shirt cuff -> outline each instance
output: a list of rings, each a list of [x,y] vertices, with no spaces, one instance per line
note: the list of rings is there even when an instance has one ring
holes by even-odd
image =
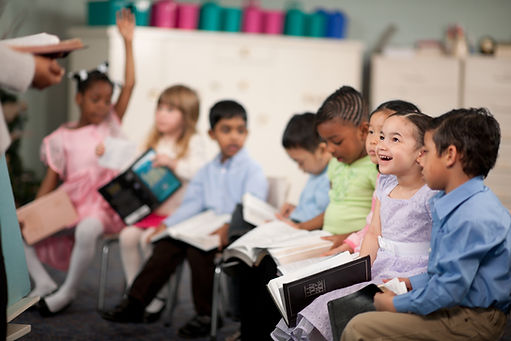
[[[412,289],[416,289],[424,287],[427,283],[429,279],[429,277],[427,273],[422,273],[417,275],[416,275],[409,278],[412,288]]]
[[[404,293],[406,294],[396,295],[393,299],[393,304],[397,312],[406,313],[411,312],[410,307],[411,309],[410,293]]]

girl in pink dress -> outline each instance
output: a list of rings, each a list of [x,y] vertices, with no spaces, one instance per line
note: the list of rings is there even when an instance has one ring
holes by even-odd
[[[29,273],[35,284],[30,296],[41,296],[39,310],[43,316],[55,314],[69,305],[75,296],[80,280],[93,258],[96,248],[96,241],[103,233],[118,232],[123,226],[123,222],[96,190],[117,175],[116,171],[101,167],[98,163],[97,150],[107,136],[120,136],[121,132],[120,123],[129,102],[135,82],[134,61],[132,50],[132,44],[134,29],[134,16],[129,10],[123,10],[117,14],[117,26],[124,41],[126,58],[125,67],[125,84],[116,103],[112,105],[113,84],[105,73],[105,67],[88,72],[82,71],[74,75],[78,82],[78,90],[75,100],[80,109],[80,117],[78,122],[64,124],[44,139],[41,149],[41,157],[48,167],[37,196],[41,196],[55,190],[61,182],[60,188],[66,191],[76,209],[79,218],[76,225],[57,235],[48,238],[32,246],[24,245]],[[60,289],[50,295],[58,286],[46,271],[41,262],[45,263],[61,270],[68,270],[66,278]]]

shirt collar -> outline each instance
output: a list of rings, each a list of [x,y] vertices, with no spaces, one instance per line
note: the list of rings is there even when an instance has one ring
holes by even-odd
[[[483,180],[483,178],[479,176],[471,179],[447,194],[443,190],[435,197],[434,208],[440,220],[444,218],[454,210],[460,204],[475,194],[484,190],[485,186]]]
[[[222,154],[218,153],[214,160],[214,162],[218,167],[223,168],[229,168],[233,165],[235,165],[243,160],[248,157],[248,153],[245,148],[241,148],[235,155],[228,159],[223,163],[221,162]]]

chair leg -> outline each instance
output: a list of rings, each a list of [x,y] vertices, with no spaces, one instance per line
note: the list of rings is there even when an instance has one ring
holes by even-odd
[[[210,340],[216,340],[217,332],[217,325],[218,321],[220,296],[221,296],[220,287],[220,282],[222,270],[222,264],[220,263],[215,266],[214,275],[213,289],[212,310],[211,321]]]
[[[179,284],[181,279],[184,265],[184,261],[178,265],[173,276],[172,275],[168,283],[169,289],[167,301],[168,308],[167,315],[167,320],[164,325],[167,327],[172,324],[172,320],[173,314],[178,302],[177,301],[178,292],[179,288]]]
[[[100,270],[99,287],[98,291],[97,310],[101,312],[104,308],[104,300],[106,288],[106,284],[108,269],[110,243],[111,241],[105,240],[102,245],[102,249],[100,266]]]

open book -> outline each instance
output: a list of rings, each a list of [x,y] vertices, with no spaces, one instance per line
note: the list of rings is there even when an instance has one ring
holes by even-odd
[[[51,58],[60,58],[65,57],[72,51],[84,48],[82,41],[78,38],[61,41],[57,36],[46,33],[40,33],[38,34],[0,41],[4,44],[17,51],[35,54],[45,56]]]
[[[211,235],[211,233],[230,221],[230,214],[218,215],[212,210],[208,210],[192,217],[175,225],[167,227],[166,230],[152,238],[153,242],[168,236],[186,243],[205,251],[209,251],[217,248],[220,244],[219,235]]]
[[[18,220],[22,223],[22,235],[29,246],[65,228],[76,224],[78,219],[78,215],[66,192],[62,190],[57,189],[17,209]]]
[[[319,230],[313,231],[302,230],[294,228],[282,221],[275,220],[271,222],[260,225],[245,234],[230,245],[223,253],[223,259],[237,258],[243,261],[250,266],[257,266],[265,255],[270,254],[278,265],[286,264],[311,257],[316,257],[330,248],[331,242],[323,240],[320,237],[330,235],[328,232]]]
[[[247,222],[253,225],[258,226],[267,222],[272,221],[276,219],[275,215],[278,211],[277,209],[266,202],[254,196],[249,193],[245,193],[242,198],[243,210],[243,219]]]
[[[153,149],[149,149],[144,153],[125,171],[99,189],[99,192],[124,221],[126,225],[132,225],[149,214],[174,193],[181,186],[181,182],[171,170],[165,167],[153,167],[152,162],[156,154]]]
[[[340,254],[330,257],[320,262],[315,263],[279,277],[272,279],[267,286],[271,296],[288,326],[295,326],[297,314],[317,297],[327,292],[362,282],[371,280],[370,257],[355,258],[356,256],[347,252]]]

